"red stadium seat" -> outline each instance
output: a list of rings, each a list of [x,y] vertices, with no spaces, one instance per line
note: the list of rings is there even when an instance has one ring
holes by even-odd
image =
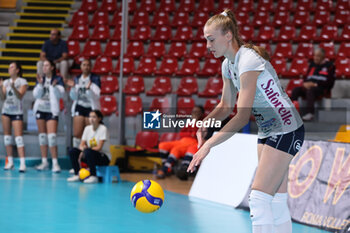
[[[274,32],[275,32],[273,27],[269,26],[264,26],[260,27],[259,33],[257,37],[254,39],[257,41],[265,41],[265,42],[269,41],[274,38]]]
[[[320,36],[317,39],[317,41],[333,41],[337,36],[338,30],[336,26],[330,25],[324,25],[322,28]]]
[[[308,63],[307,59],[303,58],[294,58],[291,65],[290,69],[282,75],[283,77],[290,78],[300,78],[305,76],[307,72],[308,67]]]
[[[342,42],[346,42],[350,41],[350,24],[346,24],[348,25],[344,25],[341,35],[337,38],[335,39],[338,41]]]
[[[88,39],[89,37],[89,29],[87,25],[76,25],[73,29],[71,36],[70,34],[69,40],[75,40],[84,41]]]
[[[187,77],[183,77],[181,80],[177,90],[176,93],[179,96],[191,96],[192,94],[196,94],[198,91],[198,87],[197,80],[195,77],[189,76]]]
[[[137,95],[143,92],[144,92],[145,88],[144,85],[144,81],[143,77],[139,76],[128,76],[126,84],[123,90],[124,93],[128,95]]]
[[[236,9],[239,9],[241,11],[250,12],[254,11],[254,9],[253,5],[254,1],[252,0],[242,0],[241,2],[240,0]]]
[[[234,9],[234,2],[231,0],[220,0],[219,2],[218,11],[221,12],[226,9]]]
[[[151,105],[149,109],[149,111],[154,111],[159,110],[159,112],[164,113],[169,113],[170,111],[170,106],[169,99],[166,97],[157,97],[152,100]]]
[[[83,56],[91,58],[95,58],[101,55],[102,54],[101,45],[99,41],[87,41],[85,44],[82,54]]]
[[[174,57],[167,57],[163,59],[161,64],[159,70],[157,70],[155,74],[158,75],[171,75],[175,74],[178,70],[178,59]]]
[[[122,40],[121,39],[122,32],[121,31],[121,26],[119,25],[117,25],[114,30],[114,32],[112,36],[111,40],[118,41]],[[129,28],[128,26],[128,38],[132,37],[131,36],[130,26]]]
[[[148,131],[141,131],[137,133],[135,141],[135,147],[125,147],[125,150],[128,152],[133,152],[147,150],[153,151],[156,149],[154,148],[158,146],[158,140],[159,136],[158,132]]]
[[[279,11],[275,13],[273,23],[272,21],[272,25],[276,27],[280,27],[285,25],[289,25],[290,23],[290,16],[289,12],[285,11]]]
[[[109,27],[108,25],[96,25],[94,29],[91,38],[92,40],[96,40],[105,41],[109,39],[110,38]]]
[[[202,30],[197,30],[197,32],[193,39],[193,41],[199,41],[204,42],[207,40],[204,38],[204,34]]]
[[[195,1],[193,0],[181,0],[180,3],[179,8],[177,8],[182,10],[180,11],[190,12],[194,12],[195,10]]]
[[[271,60],[271,64],[274,68],[278,76],[280,76],[285,73],[286,73],[287,69],[286,63],[286,59],[284,58],[275,58]]]
[[[350,59],[348,58],[338,58],[335,62],[336,72],[336,74],[335,72],[337,78],[350,78]]]
[[[172,57],[180,58],[185,57],[187,53],[186,46],[185,42],[174,42],[172,43],[171,44],[167,56]]]
[[[72,27],[76,26],[77,25],[85,25],[89,24],[88,13],[84,11],[78,11],[74,13],[72,18],[70,22],[69,21],[69,26]]]
[[[96,11],[94,14],[90,24],[92,26],[103,25],[107,25],[109,24],[108,13],[109,12],[101,11]]]
[[[295,87],[299,87],[303,85],[303,79],[291,79],[288,83],[286,88],[286,92],[289,97],[291,97],[292,92]]]
[[[160,137],[159,142],[164,142],[171,141],[180,140],[180,134],[176,132],[167,132],[163,133]]]
[[[165,50],[165,46],[164,42],[160,42],[156,41],[155,42],[151,42],[147,52],[145,56],[160,58],[164,56],[166,52]]]
[[[183,26],[185,25],[189,25],[190,21],[189,20],[189,13],[184,11],[180,11],[180,10],[176,12],[174,16],[171,24],[170,25],[170,26],[175,27]]]
[[[292,24],[297,27],[301,27],[308,23],[309,23],[310,19],[310,15],[309,12],[305,11],[296,11],[294,15],[294,18]]]
[[[293,7],[293,0],[278,0],[277,6],[275,10],[276,12],[279,11],[289,11],[289,12],[294,10]]]
[[[136,0],[128,0],[128,10],[129,12],[133,12],[137,9],[137,5]]]
[[[125,74],[129,74],[134,72],[134,59],[131,57],[124,57],[123,60],[123,73]],[[120,64],[121,60],[118,60],[118,62],[115,71],[114,69],[114,73],[119,74],[120,72]]]
[[[67,41],[68,51],[68,55],[71,59],[72,58],[80,54],[80,46],[78,41],[70,40],[72,41]]]
[[[344,26],[345,24],[349,24],[350,22],[350,11],[348,10],[339,10],[335,13],[334,22],[335,24],[339,26]]]
[[[108,116],[112,114],[112,113],[117,111],[117,103],[116,98],[112,95],[104,95],[106,96],[101,96],[100,99],[101,111],[104,116]]]
[[[132,40],[134,40],[145,41],[150,39],[151,37],[151,30],[150,26],[146,25],[138,25],[136,29],[133,36],[129,39]]]
[[[278,37],[273,41],[284,42],[288,42],[293,41],[296,37],[296,31],[294,26],[285,25],[280,28],[280,31]]]
[[[188,76],[193,75],[199,72],[199,60],[195,58],[186,58],[184,61],[180,70],[176,72],[177,75],[181,75],[185,76],[190,75]]]
[[[338,51],[337,58],[346,58],[344,57],[350,58],[350,42],[344,42],[340,44]]]
[[[140,9],[147,11],[149,13],[151,13],[155,11],[156,9],[156,1],[154,0],[145,0],[141,1]]]
[[[192,110],[195,106],[195,102],[192,98],[186,97],[180,97],[177,102],[177,114],[182,115],[191,115]]]
[[[142,42],[140,41],[132,41],[132,42],[128,44],[127,51],[127,55],[135,58],[139,58],[139,57],[143,56],[144,52],[144,46]]]
[[[274,55],[274,58],[291,58],[293,57],[292,50],[292,44],[290,43],[280,43],[278,44],[277,44]]]
[[[198,8],[199,9],[204,12],[205,12],[209,13],[214,11],[214,1],[210,0],[200,0]]]
[[[207,99],[205,102],[204,106],[205,112],[206,117],[220,102],[220,100],[218,99]]]
[[[299,43],[295,53],[295,57],[302,58],[311,59],[313,56],[313,45],[310,43]]]
[[[125,101],[125,116],[135,116],[141,113],[142,111],[142,99],[138,96],[126,96]]]
[[[201,59],[208,55],[208,51],[206,47],[206,43],[204,42],[195,42],[191,44],[193,45],[192,46],[190,52],[185,56],[188,57],[192,57]]]
[[[347,0],[339,0],[337,1],[336,10],[349,10],[350,6],[350,2]]]
[[[152,20],[151,26],[169,25],[170,25],[169,18],[169,13],[166,11],[162,9],[164,8],[160,8],[160,11],[156,12],[155,13],[153,17],[153,22]],[[168,0],[170,1],[172,0]]]
[[[118,11],[117,10],[117,1],[115,0],[103,0],[100,8],[99,11],[112,12]]]
[[[235,16],[236,16],[237,24],[240,26],[248,25],[250,24],[249,13],[243,11],[239,11]]]
[[[97,0],[82,0],[81,6],[79,10],[80,11],[93,12],[97,10]]]
[[[195,12],[193,19],[190,25],[193,27],[198,27],[200,29],[203,27],[209,18],[209,14],[208,13],[201,10],[199,12],[199,10]]]
[[[149,25],[149,15],[147,11],[142,8],[140,9],[143,9],[136,12],[135,12],[132,20],[130,24],[131,26],[136,27],[140,25]]]
[[[175,0],[161,0],[160,3],[159,9],[166,12],[172,12],[176,11]]]
[[[318,0],[317,3],[316,7],[316,11],[329,11],[329,12],[334,10],[333,3],[333,1],[331,0]]]
[[[270,20],[269,12],[261,11],[260,10],[256,12],[254,17],[252,25],[256,27],[258,27],[268,25],[271,23]]]
[[[319,44],[319,48],[320,47],[324,49],[326,54],[325,53],[326,58],[330,59],[334,59],[335,57],[335,50],[334,43],[332,42],[323,42]]]
[[[113,68],[112,63],[112,59],[109,57],[105,56],[101,56],[97,58],[94,66],[92,70],[93,73],[100,74],[108,74],[112,72]]]
[[[150,90],[146,92],[146,95],[149,96],[163,96],[169,93],[171,93],[172,87],[171,81],[169,77],[163,76],[159,76],[161,77],[156,77],[155,81],[154,81],[153,85]]]
[[[222,78],[214,77],[210,77],[212,78],[209,78],[203,91],[198,93],[198,96],[201,97],[217,97],[222,92],[223,82]]]
[[[214,58],[207,58],[204,64],[202,69],[197,73],[199,77],[200,76],[214,76],[218,74],[221,74],[221,60]]]
[[[72,75],[76,75],[81,74],[81,71],[80,66],[83,60],[84,61],[86,59],[90,59],[87,57],[83,57],[85,56],[78,55],[73,58],[74,60],[74,68],[72,68],[71,67],[70,72]]]
[[[298,39],[297,37],[296,39],[297,41],[308,42],[312,41],[316,39],[316,27],[314,26],[309,25],[305,25],[301,28]]]
[[[108,75],[106,76],[102,76],[101,79],[101,93],[102,95],[109,94],[113,94],[113,93],[118,91],[119,89],[119,82],[117,77],[116,76]]]
[[[274,5],[273,0],[259,0],[257,9],[259,9],[259,11],[272,12],[274,11]]]
[[[160,25],[162,26],[157,26],[154,36],[152,38],[153,41],[167,41],[171,39],[172,38],[172,34],[171,27],[167,25]]]
[[[244,41],[248,42],[254,39],[254,28],[252,26],[244,25],[241,29],[240,34],[241,32],[241,37],[243,40]]]
[[[322,26],[330,22],[330,12],[326,11],[317,11],[314,16],[313,24],[315,24],[317,26]]]
[[[271,58],[272,56],[272,55],[270,43],[260,42],[255,44],[258,45],[256,46],[262,47],[267,51]]]
[[[120,27],[120,26],[122,23],[122,12],[120,11],[116,11],[113,16],[112,21],[110,21],[110,25],[112,26],[116,26]]]
[[[298,0],[296,8],[296,11],[307,11],[309,12],[314,10],[313,7],[313,0]]]
[[[185,26],[178,27],[175,35],[173,39],[173,41],[188,41],[192,40],[193,36],[192,27],[187,25],[183,25]]]
[[[157,69],[156,63],[156,59],[152,57],[142,57],[140,61],[139,65],[136,71],[135,70],[135,74],[144,75],[151,75],[155,73]]]
[[[105,50],[104,55],[107,56],[114,58],[119,58],[120,54],[120,48],[121,50],[120,46],[121,46],[119,41],[109,41],[106,46]]]

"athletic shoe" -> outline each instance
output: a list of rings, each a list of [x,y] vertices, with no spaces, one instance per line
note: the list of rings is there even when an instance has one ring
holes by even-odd
[[[72,175],[75,173],[73,168],[69,170],[69,174],[73,174]]]
[[[14,168],[14,164],[13,163],[9,163],[9,161],[4,168],[4,170],[13,170]]]
[[[19,172],[24,173],[26,171],[26,167],[25,163],[21,163],[19,168]]]
[[[86,183],[98,183],[98,178],[95,176],[91,176],[89,177],[82,182]]]
[[[68,178],[67,177],[67,182],[76,182],[80,181],[80,179],[78,175],[73,175],[75,176],[72,176]]]
[[[52,172],[57,173],[59,173],[61,170],[60,166],[57,164],[56,164],[52,166]]]
[[[49,164],[47,163],[42,163],[36,166],[36,170],[41,171],[45,170],[49,170]]]
[[[163,170],[158,170],[156,176],[157,179],[163,179],[167,176],[166,175]]]
[[[178,170],[177,169],[176,175],[179,179],[184,181],[188,180],[189,174],[187,171],[189,164],[182,164]]]
[[[308,113],[301,118],[305,121],[309,121],[313,120],[314,116],[312,113]]]

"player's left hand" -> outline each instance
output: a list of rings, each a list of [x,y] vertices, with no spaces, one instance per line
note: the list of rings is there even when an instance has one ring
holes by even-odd
[[[193,173],[194,171],[196,166],[200,165],[200,164],[205,157],[207,156],[210,151],[210,147],[208,146],[204,143],[202,147],[195,153],[191,162],[187,170],[187,172],[189,172]]]

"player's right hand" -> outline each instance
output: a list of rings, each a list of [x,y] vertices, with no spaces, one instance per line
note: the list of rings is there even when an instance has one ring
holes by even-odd
[[[205,137],[207,134],[207,128],[203,127],[199,128],[196,134],[198,143],[198,148],[199,148],[203,145],[205,141]]]
[[[43,79],[38,73],[36,78],[38,83],[41,84],[42,84],[43,80]]]

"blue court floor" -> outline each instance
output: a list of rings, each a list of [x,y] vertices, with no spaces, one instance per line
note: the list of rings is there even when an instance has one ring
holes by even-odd
[[[151,214],[143,214],[134,209],[129,199],[131,190],[134,183],[125,181],[111,184],[97,184],[67,183],[68,171],[64,171],[59,174],[52,174],[51,171],[38,172],[31,168],[24,174],[20,174],[17,170],[11,171],[0,170],[0,233],[76,233],[103,233],[158,233],[224,233],[229,232],[250,233],[251,229],[248,211],[238,210],[225,206],[197,199],[191,199],[187,196],[165,191],[165,202],[159,211]],[[314,233],[327,232],[298,224],[293,224],[293,233]]]

